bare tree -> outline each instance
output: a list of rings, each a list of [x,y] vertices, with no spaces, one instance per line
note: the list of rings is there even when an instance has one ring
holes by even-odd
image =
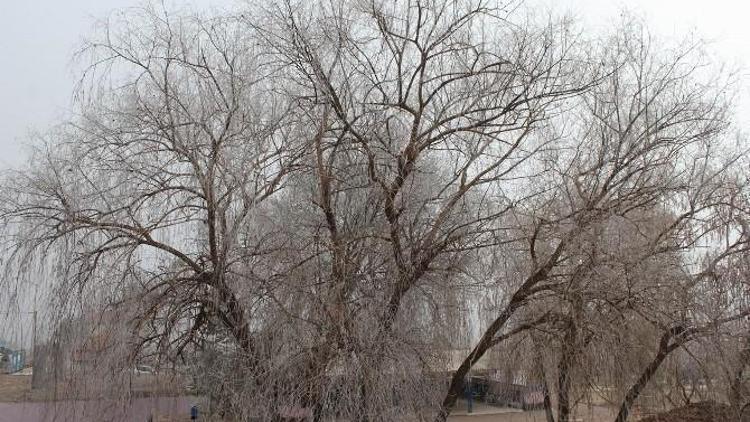
[[[618,380],[625,390],[620,421],[671,351],[744,315],[745,306],[706,308],[710,296],[718,300],[724,292],[710,279],[722,262],[747,250],[745,186],[735,169],[739,155],[719,148],[728,128],[728,80],[723,73],[705,78],[698,44],[684,44],[658,54],[645,30],[630,20],[611,36],[585,41],[568,18],[535,22],[513,3],[441,0],[434,2],[282,2],[249,6],[243,14],[200,17],[148,7],[114,15],[80,52],[86,66],[79,91],[79,113],[47,135],[35,156],[37,166],[8,174],[1,187],[6,279],[25,283],[35,267],[51,272],[49,292],[58,317],[86,319],[95,311],[118,320],[116,337],[128,340],[105,364],[125,370],[137,361],[149,358],[195,378],[218,412],[228,418],[341,417],[362,421],[412,417],[445,421],[475,363],[511,338],[529,338],[527,345],[553,339],[553,354],[536,353],[544,376],[557,378],[547,400],[548,420],[569,421],[578,393],[586,392],[595,378],[611,375],[612,367],[584,373],[601,349],[622,336],[657,349],[655,359]]]
[[[73,120],[51,131],[34,158],[35,166],[12,174],[4,187],[3,219],[19,233],[8,241],[13,254],[9,262],[23,267],[36,251],[44,251],[39,262],[58,267],[51,297],[64,314],[79,300],[105,307],[130,306],[137,308],[132,328],[139,340],[131,353],[155,349],[163,356],[177,356],[212,324],[218,325],[230,335],[250,361],[258,358],[250,327],[255,308],[249,296],[261,289],[236,270],[239,262],[255,251],[245,243],[247,226],[264,202],[278,190],[303,151],[308,131],[289,117],[289,103],[273,95],[263,64],[236,19],[223,17],[205,20],[181,16],[178,20],[160,10],[148,8],[113,16],[80,54],[90,55],[91,66],[85,72],[80,110]]]
[[[539,205],[529,214],[536,223],[529,231],[529,263],[525,278],[514,290],[472,351],[454,375],[449,392],[443,403],[443,420],[456,399],[469,368],[503,337],[502,330],[519,310],[550,291],[562,291],[569,308],[558,375],[558,416],[566,421],[571,409],[567,398],[570,387],[569,366],[575,358],[580,328],[576,323],[584,309],[583,295],[589,293],[581,287],[590,282],[592,266],[600,260],[619,260],[625,272],[635,264],[689,251],[702,245],[706,236],[717,235],[736,223],[719,217],[737,208],[730,200],[734,196],[730,181],[719,180],[728,170],[721,157],[713,152],[714,142],[727,126],[725,87],[720,77],[702,82],[697,71],[701,62],[694,45],[685,45],[667,57],[660,57],[651,50],[650,39],[627,21],[627,28],[606,42],[610,47],[602,60],[604,79],[580,96],[581,108],[573,114],[579,119],[570,150],[555,154],[551,172],[561,183],[548,196],[548,203]],[[631,229],[644,234],[643,245],[624,259],[622,255],[596,252],[608,234],[601,235],[602,223],[624,221]],[[653,227],[642,216],[649,210],[660,212],[665,209],[674,213],[662,226]],[[747,250],[746,239],[740,238],[718,254],[717,261]],[[550,246],[544,254],[539,250],[545,241]],[[645,280],[646,293],[655,280]],[[581,248],[590,243],[588,251],[581,257]],[[633,287],[626,277],[624,287]],[[612,290],[616,284],[603,287]]]

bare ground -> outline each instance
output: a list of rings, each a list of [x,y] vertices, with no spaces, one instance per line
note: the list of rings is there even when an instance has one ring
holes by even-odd
[[[474,414],[466,415],[466,403],[459,402],[456,407],[454,414],[448,420],[452,422],[546,422],[545,414],[542,410],[524,412],[507,409],[499,409],[479,403],[474,405]],[[723,412],[723,405],[700,403],[660,414],[642,418],[635,409],[632,420],[646,422],[727,422],[731,421]],[[41,391],[31,389],[31,375],[14,375],[0,374],[0,403],[9,402],[13,403],[43,401],[47,396]],[[601,405],[581,406],[576,409],[574,421],[579,422],[610,422],[614,420],[615,412],[612,407]],[[184,420],[180,418],[170,418],[164,414],[154,419],[156,421],[165,421]]]
[[[729,406],[719,403],[708,401],[706,402],[695,403],[645,418],[640,422],[740,422],[740,418],[733,412]],[[750,418],[744,418],[743,422],[750,420]]]
[[[545,414],[543,410],[537,410],[535,411],[513,412],[490,414],[456,415],[449,417],[449,422],[546,422]],[[611,422],[615,416],[615,411],[611,408],[603,406],[584,406],[577,408],[572,421],[581,422]]]
[[[31,399],[31,376],[25,375],[16,375],[0,374],[0,402],[14,402],[27,401]]]

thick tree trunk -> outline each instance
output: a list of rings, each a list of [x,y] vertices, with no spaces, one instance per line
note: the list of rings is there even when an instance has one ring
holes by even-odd
[[[558,397],[558,422],[569,422],[571,410],[570,399],[571,377],[571,369],[575,355],[575,343],[577,335],[577,330],[575,324],[571,321],[568,325],[563,341],[562,347],[562,351],[558,365],[557,393]]]
[[[583,312],[583,300],[579,292],[574,292],[572,298],[572,313],[569,317],[565,328],[565,332],[562,340],[560,360],[558,364],[558,381],[557,385],[558,403],[558,412],[557,414],[558,422],[569,422],[572,409],[570,398],[572,381],[572,372],[577,362],[578,353],[579,321],[581,321]]]
[[[728,396],[730,405],[737,411],[739,412],[744,404],[743,401],[743,381],[745,369],[750,361],[750,336],[748,336],[746,340],[743,348],[740,353],[738,365],[735,369],[729,388],[729,392]]]
[[[528,277],[511,298],[506,307],[487,329],[475,347],[464,360],[454,373],[447,392],[436,416],[435,422],[445,422],[462,390],[463,381],[472,367],[486,352],[490,348],[496,344],[495,336],[505,325],[517,309],[521,307],[529,296],[533,294],[535,286],[547,278],[549,273],[556,264],[565,247],[565,242],[561,241],[544,265],[538,268],[532,275]]]
[[[494,334],[502,328],[518,306],[520,306],[520,301],[511,301],[511,302],[485,333],[477,345],[461,364],[452,377],[449,387],[440,409],[436,417],[435,422],[445,422],[449,414],[462,390],[463,382],[472,366],[480,359],[491,346]]]
[[[546,422],[555,422],[555,419],[547,379],[543,356],[541,348],[536,339],[532,336],[534,348],[536,351],[536,364],[538,368],[543,392],[543,403],[545,414],[545,418]]]
[[[681,333],[681,329],[673,329],[664,334],[661,338],[658,351],[650,363],[642,372],[638,380],[629,388],[621,405],[617,416],[614,422],[626,422],[628,418],[631,408],[634,403],[668,355],[683,343],[670,343],[674,335]]]
[[[555,422],[555,419],[553,411],[552,406],[549,390],[545,379],[543,386],[543,395],[544,393],[543,403],[545,414],[546,422]]]
[[[369,378],[366,369],[363,369],[363,373],[361,377],[361,382],[358,394],[358,414],[355,420],[357,422],[370,422],[369,412],[368,407],[368,388]]]

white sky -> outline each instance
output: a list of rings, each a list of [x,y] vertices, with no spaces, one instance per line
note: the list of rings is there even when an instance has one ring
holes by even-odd
[[[75,79],[70,62],[72,54],[84,35],[89,32],[96,18],[105,16],[109,10],[140,4],[140,0],[0,0],[0,168],[19,164],[23,159],[23,145],[32,129],[43,130],[62,118],[69,105]],[[561,10],[570,9],[589,26],[601,29],[615,22],[621,9],[627,8],[646,18],[655,33],[664,36],[680,36],[694,30],[704,38],[713,41],[716,51],[730,63],[750,64],[750,4],[737,0],[632,0],[628,1],[600,0],[528,0],[532,3],[552,5]],[[200,7],[222,7],[234,5],[236,0],[194,0],[189,2]],[[747,82],[742,92],[746,99],[742,104],[750,104],[748,86]],[[741,119],[750,128],[750,117]],[[187,3],[175,0],[169,3]],[[746,105],[740,110],[750,110]]]
[[[142,0],[0,0],[0,168],[17,165],[24,159],[23,143],[28,143],[30,130],[45,130],[64,117],[69,105],[76,79],[71,62],[73,54],[86,35],[90,34],[96,20],[106,17],[112,10],[144,4]],[[193,5],[204,8],[230,6],[236,4],[236,0],[169,0],[166,4]]]

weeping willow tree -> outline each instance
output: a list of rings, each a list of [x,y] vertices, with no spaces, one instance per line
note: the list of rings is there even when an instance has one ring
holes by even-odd
[[[433,2],[283,2],[250,5],[244,13],[204,17],[145,7],[114,15],[81,51],[85,64],[76,114],[40,139],[31,166],[6,174],[1,188],[5,287],[22,292],[42,273],[52,332],[78,370],[69,375],[108,395],[129,394],[132,366],[146,363],[171,376],[175,393],[188,383],[210,400],[212,413],[230,420],[342,417],[351,420],[446,419],[476,362],[511,339],[531,348],[535,360],[518,363],[548,381],[558,407],[548,417],[568,421],[577,395],[585,394],[595,378],[621,389],[621,421],[662,362],[660,337],[669,352],[744,315],[745,305],[699,310],[724,292],[707,280],[720,262],[747,251],[745,183],[736,171],[737,153],[720,148],[728,130],[728,81],[722,73],[704,79],[698,46],[684,45],[659,53],[630,21],[611,36],[587,41],[567,18],[536,22],[514,4],[448,0]],[[644,351],[626,371],[596,353],[615,341],[640,342]],[[712,251],[695,264],[696,251],[706,245]],[[659,365],[647,362],[656,346]],[[727,242],[705,242],[722,234]]]

